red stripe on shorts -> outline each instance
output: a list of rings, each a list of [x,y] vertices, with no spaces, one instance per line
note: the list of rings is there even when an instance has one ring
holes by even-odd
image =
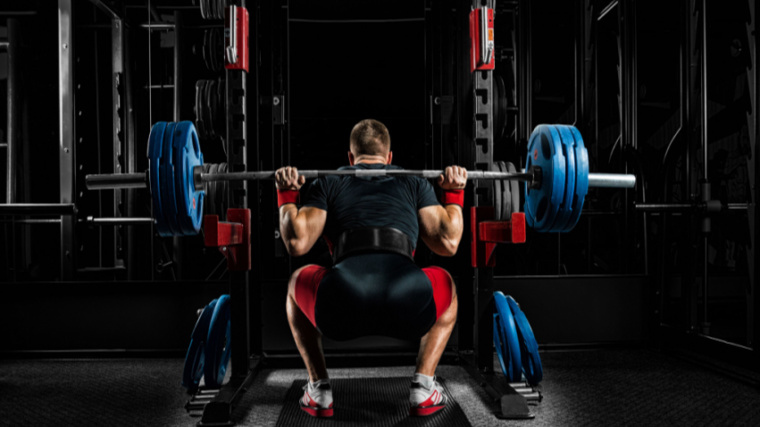
[[[450,275],[442,268],[435,266],[424,268],[422,270],[427,276],[431,283],[433,291],[433,295],[436,307],[436,320],[447,310],[450,305],[452,298],[452,283]]]
[[[315,306],[318,287],[324,275],[328,272],[327,268],[317,265],[310,265],[301,270],[296,280],[295,296],[297,305],[316,328],[315,313]]]

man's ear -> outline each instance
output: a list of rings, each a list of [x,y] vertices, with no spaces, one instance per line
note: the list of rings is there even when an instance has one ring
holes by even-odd
[[[355,159],[353,153],[350,151],[348,151],[348,153],[349,165],[353,166],[355,163]]]
[[[387,162],[386,164],[390,165],[392,163],[392,159],[393,155],[392,151],[389,151],[387,158]]]

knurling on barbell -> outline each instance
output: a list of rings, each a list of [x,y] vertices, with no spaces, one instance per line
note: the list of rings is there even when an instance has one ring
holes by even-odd
[[[588,154],[580,134],[575,127],[564,125],[539,125],[533,132],[529,140],[525,171],[519,172],[505,164],[499,164],[493,171],[473,170],[468,172],[468,180],[506,180],[500,183],[501,213],[497,219],[506,219],[508,214],[519,210],[519,191],[515,191],[517,181],[524,182],[525,203],[524,208],[528,225],[541,232],[567,232],[574,227],[581,213],[584,199],[589,187],[631,188],[635,186],[635,176],[624,174],[591,174],[588,169]],[[192,122],[186,121],[178,123],[157,122],[151,129],[148,146],[149,170],[145,173],[86,175],[87,189],[150,188],[155,221],[159,234],[163,236],[193,235],[199,232],[202,220],[203,203],[206,187],[211,183],[238,180],[261,180],[274,179],[275,171],[257,171],[229,172],[226,167],[204,168],[197,132]],[[415,176],[434,179],[442,174],[442,170],[426,170],[384,169],[354,170],[300,170],[299,174],[309,178],[334,175],[366,177],[379,176]],[[222,186],[216,186],[219,191],[223,194]]]

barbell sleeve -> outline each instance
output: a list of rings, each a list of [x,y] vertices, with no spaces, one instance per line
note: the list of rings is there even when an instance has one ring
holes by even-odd
[[[589,187],[610,188],[631,188],[635,187],[636,181],[635,175],[629,174],[596,173],[588,173]]]
[[[345,170],[300,170],[299,174],[309,179],[333,175],[340,176],[374,177],[379,176],[418,176],[430,179],[436,178],[442,174],[442,170],[428,170],[380,169],[362,170],[349,169]],[[87,175],[85,179],[87,188],[91,190],[138,188],[148,188],[147,173],[124,173],[122,174],[95,174]],[[197,167],[194,175],[196,187],[202,189],[204,183],[219,181],[264,180],[274,180],[275,171],[255,171],[212,173],[203,173],[201,167]],[[469,180],[515,180],[532,184],[540,180],[540,170],[530,170],[526,172],[505,172],[473,170],[467,172]],[[629,174],[588,173],[589,187],[620,188],[633,188],[636,183],[636,176]]]

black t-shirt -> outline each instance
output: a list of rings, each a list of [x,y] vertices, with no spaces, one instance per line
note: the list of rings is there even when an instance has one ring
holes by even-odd
[[[303,206],[315,207],[328,212],[324,234],[333,243],[344,231],[364,227],[388,227],[398,229],[407,235],[415,247],[419,234],[418,210],[425,207],[438,204],[432,185],[427,180],[420,177],[408,176],[356,177],[332,175],[316,179],[311,185],[304,200]],[[344,166],[339,169],[403,169],[394,165],[360,163],[353,166]]]

